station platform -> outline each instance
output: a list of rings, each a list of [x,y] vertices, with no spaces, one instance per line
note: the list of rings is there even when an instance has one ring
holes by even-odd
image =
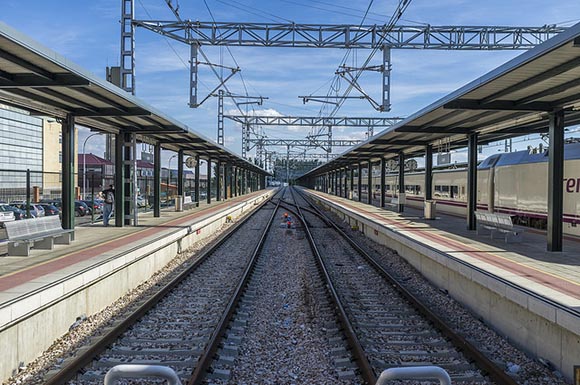
[[[493,239],[488,235],[477,235],[475,231],[468,231],[466,219],[438,213],[436,220],[423,220],[423,212],[406,206],[403,213],[367,204],[313,190],[303,189],[314,199],[357,227],[369,237],[394,249],[432,282],[483,318],[490,325],[527,350],[550,361],[570,379],[574,376],[574,365],[580,365],[580,240],[568,236],[564,241],[564,252],[546,252],[546,235],[539,231],[530,229],[523,234],[523,242],[506,242],[502,239]]]
[[[214,233],[226,222],[227,216],[236,217],[254,209],[261,202],[275,192],[271,188],[209,204],[200,202],[200,207],[180,212],[162,210],[160,218],[154,218],[152,213],[140,214],[138,226],[115,227],[98,224],[75,227],[75,241],[68,245],[56,245],[53,250],[31,250],[31,255],[27,257],[0,256],[0,345],[11,348],[3,352],[3,358],[0,362],[0,378],[5,379],[11,375],[21,362],[27,363],[45,350],[56,338],[65,333],[77,317],[90,315],[104,308],[144,281],[168,263],[172,258],[198,241]]]

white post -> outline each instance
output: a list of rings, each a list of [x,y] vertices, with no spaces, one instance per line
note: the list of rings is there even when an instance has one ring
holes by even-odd
[[[387,381],[391,380],[408,379],[416,380],[423,379],[435,379],[439,380],[440,385],[451,385],[451,381],[450,377],[446,371],[440,367],[436,366],[420,366],[416,367],[406,367],[390,368],[382,372],[375,385],[387,385]]]
[[[165,366],[155,365],[131,365],[128,364],[124,365],[118,365],[110,369],[107,373],[104,379],[104,385],[113,385],[118,380],[122,378],[132,378],[155,377],[159,377],[165,379],[171,385],[182,385],[181,381],[173,369]]]

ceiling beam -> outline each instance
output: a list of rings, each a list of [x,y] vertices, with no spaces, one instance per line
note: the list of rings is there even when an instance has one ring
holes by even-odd
[[[404,127],[397,128],[394,132],[418,133],[447,134],[470,134],[473,130],[468,128],[460,127],[451,128],[443,126],[433,126],[429,127],[419,126],[402,126]]]
[[[33,88],[38,87],[74,87],[89,86],[90,82],[86,79],[73,74],[55,74],[53,79],[48,79],[42,76],[39,76],[35,74],[11,74],[4,72],[0,75],[0,88],[8,88],[29,87]]]
[[[504,96],[531,86],[537,85],[539,83],[571,70],[580,66],[580,58],[575,58],[556,67],[554,67],[537,75],[520,82],[505,89],[497,92],[483,99],[482,98],[482,103],[488,103],[496,100]]]
[[[93,111],[84,109],[74,109],[70,112],[75,115],[81,117],[112,117],[135,116],[149,116],[153,114],[144,108],[136,107],[129,107],[125,111],[121,111],[115,108],[97,108]]]
[[[555,107],[553,103],[537,102],[532,102],[524,104],[519,104],[513,101],[503,100],[491,102],[483,102],[479,100],[462,99],[458,99],[447,103],[443,107],[446,109],[480,110],[489,110],[512,111],[552,111]]]

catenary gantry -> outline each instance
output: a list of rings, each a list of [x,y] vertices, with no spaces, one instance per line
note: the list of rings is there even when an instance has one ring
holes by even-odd
[[[359,172],[358,188],[360,192],[362,182],[360,171],[364,163],[371,169],[373,162],[381,162],[381,205],[384,206],[385,160],[399,158],[399,193],[404,194],[404,158],[426,155],[425,200],[431,200],[431,175],[433,146],[444,141],[451,148],[468,147],[468,211],[467,220],[469,229],[475,229],[477,145],[531,133],[549,133],[548,198],[548,225],[547,242],[549,251],[562,251],[563,157],[564,127],[580,124],[580,23],[535,48],[528,51],[403,120],[372,138],[352,148],[333,160],[313,170],[302,177],[304,182],[312,184],[315,178],[331,176],[327,181],[334,184],[334,175],[358,166]]]
[[[115,221],[117,226],[123,226],[132,213],[130,191],[134,189],[130,179],[130,164],[136,157],[131,150],[132,142],[137,138],[155,144],[154,194],[155,198],[154,213],[159,217],[161,148],[176,151],[179,157],[179,175],[183,175],[183,155],[190,155],[196,158],[195,198],[199,204],[199,158],[206,159],[208,167],[208,178],[211,173],[211,162],[223,166],[224,180],[235,194],[247,191],[246,187],[252,190],[265,187],[265,171],[172,118],[157,110],[112,84],[98,78],[61,56],[0,22],[0,101],[42,116],[54,117],[62,121],[63,189],[63,228],[74,228],[74,169],[75,123],[94,130],[115,135],[115,187],[118,197],[115,204],[115,212],[124,212],[125,216],[117,215]],[[221,167],[217,167],[217,189],[220,190]],[[178,182],[178,194],[183,195],[183,181],[181,177]]]

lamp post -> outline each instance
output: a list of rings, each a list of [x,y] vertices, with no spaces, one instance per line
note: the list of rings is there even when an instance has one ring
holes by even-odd
[[[170,167],[172,159],[176,157],[177,155],[176,153],[169,158],[168,165],[168,175],[167,192],[167,196],[166,198],[169,203],[169,188],[171,180],[171,167]]]
[[[84,140],[83,147],[83,199],[86,199],[86,191],[87,187],[86,174],[86,156],[85,147],[88,140],[92,137],[97,135],[101,135],[101,133],[95,133],[90,135]]]

